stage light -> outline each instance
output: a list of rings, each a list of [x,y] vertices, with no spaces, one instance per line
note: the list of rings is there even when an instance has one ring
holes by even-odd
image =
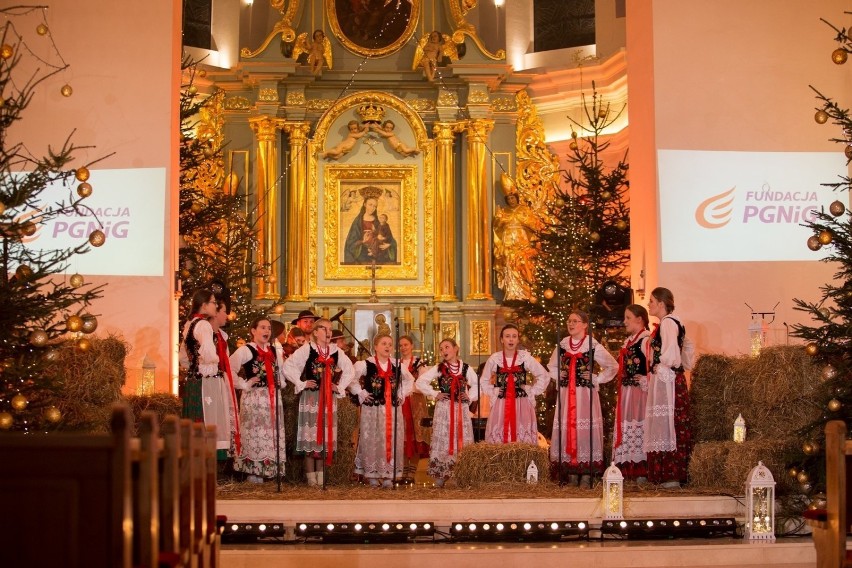
[[[297,538],[312,539],[318,539],[324,542],[347,543],[394,542],[412,541],[422,537],[433,537],[435,532],[432,523],[407,522],[359,523],[300,523],[295,525]]]
[[[736,523],[734,518],[725,518],[695,519],[630,519],[621,521],[613,520],[606,520],[602,523],[601,530],[602,537],[614,537],[636,539],[710,538],[719,537],[736,537]]]
[[[450,525],[450,537],[457,541],[475,540],[488,541],[557,541],[565,538],[588,539],[588,522],[580,521],[558,521],[524,522],[520,521],[507,524],[500,522],[455,522]]]
[[[227,543],[240,543],[255,542],[263,540],[274,540],[285,538],[285,526],[281,523],[276,523],[264,522],[258,523],[254,522],[242,523],[237,522],[227,525],[227,530],[222,531],[222,542]]]

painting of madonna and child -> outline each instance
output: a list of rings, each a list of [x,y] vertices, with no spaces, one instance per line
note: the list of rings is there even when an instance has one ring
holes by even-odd
[[[342,252],[342,265],[370,265],[374,262],[380,265],[401,265],[400,249],[397,240],[401,230],[401,204],[399,184],[379,182],[365,186],[363,181],[341,183],[340,216],[340,241],[345,243]]]

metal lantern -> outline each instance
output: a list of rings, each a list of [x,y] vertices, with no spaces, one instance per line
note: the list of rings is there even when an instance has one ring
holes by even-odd
[[[538,483],[538,469],[534,461],[531,461],[526,471],[526,477],[527,483],[532,484]]]
[[[605,472],[603,478],[603,519],[623,519],[623,484],[624,478],[619,468],[612,462]]]
[[[143,360],[140,379],[137,388],[137,394],[144,396],[153,394],[154,390],[156,366],[146,355]]]
[[[763,465],[761,460],[758,465],[751,470],[746,481],[746,514],[745,539],[755,541],[775,541],[774,531],[775,527],[774,492],[776,484],[770,470]]]
[[[744,419],[740,413],[734,423],[733,441],[738,443],[742,443],[745,441],[747,428]]]

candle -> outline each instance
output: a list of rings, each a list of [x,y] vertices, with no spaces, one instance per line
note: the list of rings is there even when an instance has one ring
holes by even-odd
[[[420,307],[419,311],[420,313],[420,325],[426,325],[427,311],[426,307]]]
[[[437,324],[436,325],[440,323],[440,311],[438,307],[434,307],[432,316],[433,318],[433,324]]]
[[[403,320],[405,324],[410,325],[411,325],[412,321],[411,307],[410,306],[406,306],[403,310]]]
[[[326,306],[322,308],[322,316],[324,319],[328,319],[330,316],[330,308]]]

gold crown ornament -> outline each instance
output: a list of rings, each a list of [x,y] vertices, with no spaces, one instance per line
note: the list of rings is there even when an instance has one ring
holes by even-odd
[[[365,186],[358,191],[364,200],[372,198],[378,200],[383,193],[383,189],[373,186]]]
[[[358,107],[357,113],[361,118],[362,123],[381,123],[386,112],[382,106],[372,103],[367,103]]]
[[[506,172],[503,172],[500,179],[501,187],[503,194],[507,197],[511,195],[518,195],[518,191],[514,181],[512,179]]]

